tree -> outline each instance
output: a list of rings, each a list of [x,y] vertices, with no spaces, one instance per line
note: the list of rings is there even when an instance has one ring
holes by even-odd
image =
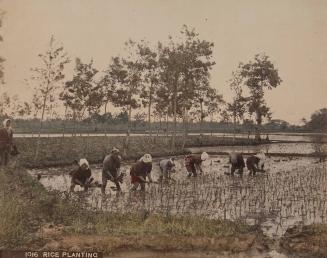
[[[177,125],[177,116],[179,115],[183,117],[183,121],[185,125],[187,113],[195,102],[199,99],[199,93],[209,86],[208,80],[210,75],[209,71],[215,63],[211,61],[212,53],[213,43],[204,40],[200,40],[199,36],[194,29],[189,29],[185,24],[181,31],[181,38],[174,40],[171,36],[168,46],[159,45],[159,62],[161,69],[161,79],[167,91],[166,96],[171,99],[174,122],[174,128],[172,138],[171,147],[172,151],[175,147],[175,141]]]
[[[38,96],[36,93],[34,93],[32,99],[32,113],[34,118],[36,119],[38,116],[39,111],[42,109],[42,101]]]
[[[62,81],[65,77],[63,73],[64,67],[70,61],[67,55],[62,46],[58,45],[53,36],[52,35],[49,45],[49,49],[43,54],[39,54],[39,58],[41,59],[42,63],[41,67],[32,68],[33,73],[32,80],[35,81],[36,85],[34,89],[34,97],[40,99],[42,102],[41,107],[41,116],[40,121],[39,138],[42,129],[45,111],[49,107],[49,103],[53,103],[56,99],[57,94]]]
[[[9,112],[11,103],[11,101],[10,97],[7,92],[5,92],[0,95],[0,116],[7,116]]]
[[[234,129],[234,135],[233,139],[235,142],[236,126],[237,122],[244,119],[244,115],[246,111],[247,98],[243,97],[243,92],[241,84],[242,83],[242,79],[239,72],[233,72],[232,75],[232,79],[228,82],[230,83],[229,85],[231,89],[234,93],[234,95],[233,99],[231,103],[227,103],[227,110],[231,115],[233,117]]]
[[[15,111],[18,117],[19,117],[23,118],[27,116],[30,116],[32,112],[32,108],[30,104],[29,103],[25,101],[26,102],[20,103],[18,104]]]
[[[209,116],[212,123],[214,115],[219,113],[221,110],[221,105],[225,103],[221,94],[218,94],[216,89],[207,87],[209,88],[205,88],[205,92],[203,92],[198,96],[197,101],[193,104],[191,113],[189,114],[192,114],[194,119],[199,121],[201,126],[199,127],[203,128],[203,122],[205,118]]]
[[[271,115],[270,109],[267,105],[264,99],[265,88],[266,89],[270,90],[277,87],[282,81],[279,76],[278,71],[270,60],[268,56],[264,54],[261,55],[257,54],[252,61],[245,64],[241,63],[239,66],[240,72],[244,85],[248,87],[250,94],[248,105],[248,110],[250,114],[255,114],[255,118],[257,125],[255,129],[256,131],[255,138],[260,141],[260,131],[263,117],[270,119]]]
[[[63,90],[60,94],[60,99],[64,102],[64,106],[72,110],[72,117],[74,124],[74,134],[76,134],[76,122],[77,120],[81,121],[84,117],[87,110],[90,120],[91,124],[94,120],[92,114],[97,113],[102,105],[103,103],[103,98],[102,85],[94,83],[94,77],[99,71],[93,67],[93,59],[88,63],[83,63],[80,58],[75,58],[75,66],[73,79],[65,83]]]
[[[300,121],[301,124],[302,122],[303,126],[303,127],[307,127],[306,126],[308,122],[307,119],[303,117]]]
[[[148,46],[148,42],[142,41],[138,45],[138,54],[141,62],[143,66],[143,84],[142,90],[140,96],[142,99],[142,103],[144,107],[148,107],[148,117],[149,135],[152,136],[151,119],[151,108],[153,104],[154,100],[154,95],[159,83],[159,73],[158,58],[158,54]]]
[[[315,131],[326,131],[327,129],[327,108],[323,108],[319,110],[314,112],[311,116],[310,121],[306,123],[307,127]]]
[[[7,92],[4,92],[4,93],[0,95],[0,117],[11,117],[15,116],[23,118],[23,117],[28,116],[31,114],[31,106],[26,102],[24,102],[20,101],[17,95],[9,96]]]
[[[125,49],[127,53],[127,57],[123,58],[117,57],[112,58],[112,62],[109,67],[109,73],[112,78],[117,86],[116,91],[116,95],[112,98],[113,103],[116,107],[120,107],[128,110],[128,121],[127,134],[125,142],[124,151],[124,155],[129,147],[129,140],[131,129],[131,124],[132,110],[141,106],[138,102],[141,89],[143,66],[139,59],[137,57],[137,47],[136,42],[130,40],[125,43]]]
[[[102,87],[94,82],[94,77],[99,71],[93,67],[93,63],[92,59],[89,63],[83,63],[80,58],[76,58],[75,63],[74,75],[72,80],[66,82],[63,90],[60,94],[60,98],[64,103],[65,106],[69,108],[73,111],[73,116],[74,124],[76,120],[80,120],[84,117],[86,110],[90,116],[93,113],[97,113],[102,105],[103,101]]]
[[[49,47],[47,51],[43,54],[39,54],[42,64],[40,67],[32,68],[33,75],[31,79],[37,84],[34,88],[34,97],[41,100],[41,114],[39,132],[36,150],[35,153],[35,159],[37,159],[38,155],[40,140],[40,135],[42,130],[45,111],[50,108],[51,104],[55,101],[62,81],[65,77],[63,73],[65,65],[70,62],[66,52],[64,51],[63,46],[59,45],[52,36],[50,40]]]

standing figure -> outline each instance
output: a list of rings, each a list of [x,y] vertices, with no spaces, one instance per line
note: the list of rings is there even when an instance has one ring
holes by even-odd
[[[159,182],[168,182],[168,181],[171,177],[171,173],[174,167],[175,167],[174,158],[169,158],[171,159],[164,159],[159,162],[160,173],[159,176]]]
[[[152,181],[151,175],[152,167],[152,158],[150,154],[144,154],[131,168],[130,173],[132,186],[131,190],[133,191],[137,190],[137,189],[140,184],[141,188],[141,191],[145,192],[145,183],[151,183]],[[148,176],[149,181],[145,181]]]
[[[84,188],[84,191],[87,191],[89,186],[93,179],[92,177],[91,179],[91,172],[88,161],[85,159],[80,159],[80,161],[78,163],[78,168],[70,172],[71,180],[70,192],[74,192],[75,185],[79,185]]]
[[[192,174],[195,178],[197,175],[197,170],[199,170],[201,175],[203,172],[202,168],[201,166],[203,161],[207,160],[209,156],[206,152],[204,152],[200,155],[187,155],[185,158],[185,166],[187,170],[188,174],[188,176],[189,178]]]
[[[229,162],[231,165],[231,175],[234,176],[234,173],[237,169],[240,175],[244,174],[243,173],[243,170],[245,166],[245,163],[243,157],[241,153],[231,153],[229,156]]]
[[[109,180],[115,183],[118,192],[122,191],[121,190],[120,183],[122,183],[123,178],[123,174],[120,173],[121,161],[121,156],[118,154],[120,153],[119,149],[118,149],[114,147],[111,152],[111,154],[106,156],[104,159],[103,163],[102,176],[102,185],[101,190],[102,194],[105,194],[105,189],[107,184],[107,180]]]
[[[5,119],[3,122],[3,128],[0,129],[0,165],[4,165],[5,166],[8,164],[10,155],[12,151],[12,150],[17,153],[18,153],[16,147],[14,147],[13,142],[13,131],[11,125],[11,120],[9,119]]]

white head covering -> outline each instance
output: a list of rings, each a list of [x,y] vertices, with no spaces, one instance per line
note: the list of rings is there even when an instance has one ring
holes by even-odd
[[[6,125],[8,121],[12,121],[10,119],[6,119],[3,121],[3,126],[6,128],[8,126]]]
[[[201,160],[204,161],[208,159],[209,155],[205,152],[204,151],[201,155]]]
[[[113,147],[111,151],[113,153],[119,153],[120,152],[118,148],[114,147]]]
[[[232,164],[236,164],[237,162],[237,153],[233,152],[229,154],[230,160],[230,161]]]
[[[264,152],[262,151],[258,153],[255,155],[255,156],[260,159],[266,159],[266,156]]]
[[[254,156],[260,159],[258,166],[261,167],[263,164],[264,166],[264,164],[266,160],[266,156],[264,152],[262,151],[260,152]]]
[[[141,157],[140,161],[143,161],[145,163],[151,163],[152,162],[152,158],[150,154],[145,154]]]
[[[88,166],[86,167],[89,168],[89,164],[87,160],[85,159],[80,159],[79,164],[80,167],[84,165]]]

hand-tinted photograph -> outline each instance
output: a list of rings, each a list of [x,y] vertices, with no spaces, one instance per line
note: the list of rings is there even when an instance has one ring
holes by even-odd
[[[51,0],[0,0],[0,258],[271,258],[327,257],[327,0]]]

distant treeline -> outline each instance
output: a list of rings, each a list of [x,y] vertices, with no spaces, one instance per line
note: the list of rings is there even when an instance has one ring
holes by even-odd
[[[100,133],[119,133],[126,132],[128,125],[128,116],[127,112],[122,112],[116,115],[109,113],[103,115],[95,114],[81,121],[58,119],[45,120],[43,126],[42,133]],[[323,108],[313,113],[309,121],[303,120],[303,125],[292,125],[285,121],[276,119],[262,125],[262,132],[327,132],[327,109]],[[227,121],[213,122],[208,121],[198,122],[188,122],[188,132],[199,132],[208,133],[212,132],[233,133],[253,133],[255,125],[253,121],[244,119],[243,123],[225,122]],[[131,121],[131,128],[133,132],[148,132],[150,128],[154,134],[158,132],[165,133],[172,131],[174,127],[173,120],[154,120],[149,128],[148,120],[141,118]],[[15,132],[20,133],[37,133],[39,130],[40,119],[14,119]],[[183,121],[177,121],[177,130],[181,131],[185,130]],[[0,116],[1,121],[6,118]]]
[[[126,116],[122,115],[115,117],[108,117],[105,120],[103,116],[97,117],[100,119],[87,119],[78,122],[71,120],[56,119],[44,121],[42,133],[121,133],[125,133],[128,127],[128,124]],[[188,125],[188,133],[196,132],[209,133],[213,132],[230,133],[239,133],[254,134],[254,125],[252,121],[246,121],[242,124],[229,122],[209,122],[205,121],[201,123],[197,122],[198,123],[190,122]],[[262,132],[304,132],[317,131],[304,126],[291,125],[284,121],[278,120],[274,120],[268,123],[262,125]],[[18,119],[14,121],[15,133],[39,133],[39,119],[31,119],[27,120],[23,119]],[[169,133],[174,129],[174,125],[173,121],[156,121],[151,123],[151,133],[154,134],[158,133],[162,134]],[[149,126],[147,121],[143,120],[133,120],[131,123],[131,131],[137,133],[149,133]],[[182,121],[177,122],[177,131],[184,131],[184,125]]]

